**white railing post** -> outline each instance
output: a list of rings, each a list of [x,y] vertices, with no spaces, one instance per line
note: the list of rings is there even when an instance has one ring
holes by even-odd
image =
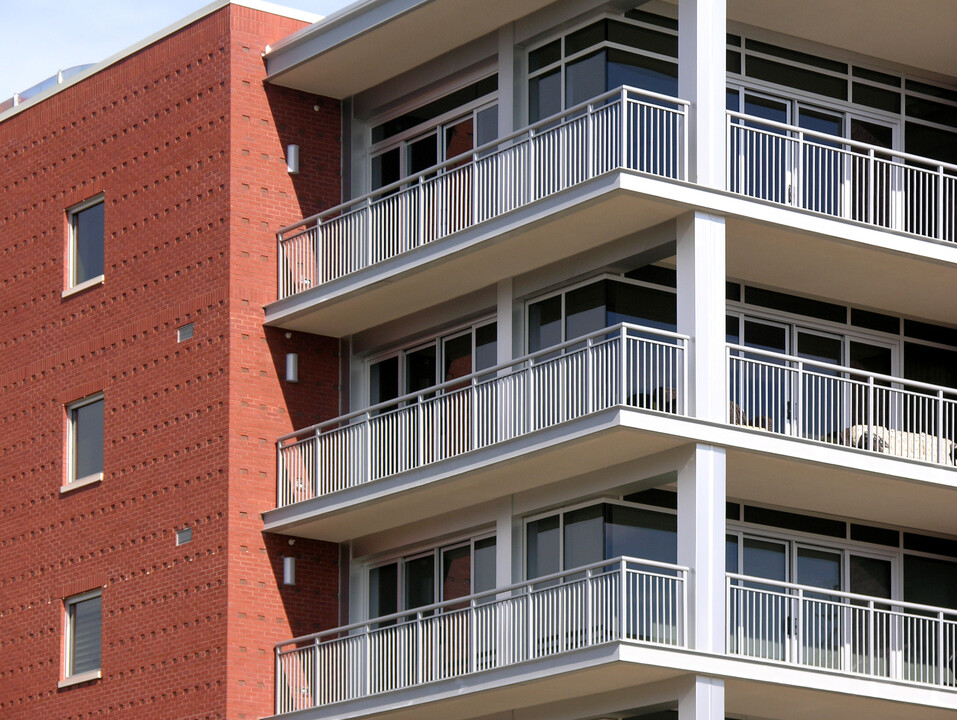
[[[534,128],[530,128],[528,132],[528,188],[528,198],[527,202],[531,202],[535,200],[537,195],[536,190],[536,168],[537,166],[535,158],[535,140],[536,136]]]
[[[363,424],[365,429],[363,434],[364,440],[364,467],[360,477],[364,476],[365,482],[369,482],[373,479],[372,456],[372,431],[371,414],[367,412],[364,416],[364,420]]]
[[[281,704],[281,689],[283,685],[283,678],[281,662],[281,652],[278,646],[275,653],[275,676],[276,680],[275,695],[275,714],[281,714],[283,711]]]
[[[936,637],[938,668],[937,670],[938,682],[942,687],[945,683],[947,666],[947,658],[944,649],[944,613],[941,611],[937,613],[937,630]]]
[[[473,377],[470,384],[471,428],[470,439],[471,443],[470,448],[472,450],[478,449],[478,436],[479,438],[478,428],[479,419],[478,406],[477,378]]]
[[[415,651],[415,668],[414,672],[415,684],[421,684],[423,681],[423,660],[422,621],[423,617],[421,612],[417,612],[413,629],[415,636],[415,641],[414,645]]]
[[[424,463],[424,415],[423,397],[421,394],[417,396],[413,412],[415,417],[416,433],[415,463],[414,467],[421,467]]]
[[[586,179],[590,179],[596,175],[595,169],[596,165],[595,160],[595,150],[593,106],[590,102],[586,110]]]
[[[424,187],[424,176],[420,175],[417,181],[415,188],[411,194],[414,199],[416,218],[416,237],[414,241],[410,238],[406,248],[408,250],[418,247],[425,244],[425,216]]]
[[[366,201],[365,214],[366,212],[366,267],[370,266],[374,263],[373,240],[373,223],[372,200],[370,196]]]
[[[944,460],[944,445],[946,436],[944,432],[944,396],[942,390],[938,390],[936,404],[936,430],[937,456],[936,460],[939,464],[943,464]]]
[[[867,607],[868,617],[867,627],[868,637],[866,650],[867,654],[867,658],[868,674],[875,675],[875,654],[876,646],[874,634],[876,630],[875,615],[875,605],[873,600],[870,600]],[[891,659],[888,656],[888,661]]]
[[[628,143],[629,115],[627,109],[627,91],[623,88],[621,92],[620,104],[621,102],[620,112],[621,136],[620,140],[621,144],[621,168],[628,168]]]
[[[372,668],[371,655],[371,639],[370,634],[371,626],[367,624],[364,628],[363,653],[363,678],[362,683],[363,691],[363,695],[367,696],[371,694],[371,672]]]
[[[938,165],[937,170],[937,200],[936,198],[937,210],[936,216],[937,224],[937,228],[936,235],[937,239],[944,240],[946,236],[944,231],[945,213],[944,189],[945,181],[944,169],[942,165]]]
[[[321,434],[319,429],[317,428],[314,434],[314,438],[313,479],[313,497],[320,497],[320,472],[321,468],[320,459],[320,450]]]
[[[804,592],[803,588],[798,588],[798,593],[796,598],[797,602],[794,618],[791,642],[795,662],[799,665],[803,664],[804,658],[802,641],[804,625],[803,608]]]
[[[285,464],[282,441],[277,442],[277,484],[276,491],[277,507],[281,507],[285,506],[283,495],[283,490],[288,484],[285,475]]]
[[[690,643],[688,639],[688,621],[689,615],[688,600],[689,570],[681,570],[678,574],[681,586],[681,627],[678,634],[679,646],[684,647],[688,647]],[[728,604],[725,604],[725,612],[727,613]]]
[[[682,127],[682,140],[683,146],[681,151],[682,155],[682,175],[681,179],[685,181],[689,181],[689,154],[688,150],[689,140],[689,105],[681,105],[682,109],[680,114]],[[726,147],[730,148],[730,144]]]
[[[535,396],[534,389],[534,359],[529,359],[527,364],[526,373],[527,371],[526,394],[527,421],[526,432],[532,432],[536,429],[533,423],[534,418],[533,411],[533,404]]]
[[[875,387],[873,375],[868,375],[868,399],[867,428],[867,438],[868,446],[871,451],[876,451],[876,444],[874,434],[875,433],[874,418]]]
[[[619,333],[620,340],[619,359],[620,365],[620,384],[618,402],[615,404],[622,405],[626,405],[627,371],[627,360],[626,343],[627,333],[626,329],[623,325]]]
[[[585,356],[585,411],[587,415],[593,412],[593,395],[592,391],[593,379],[593,342],[594,338],[588,338],[586,341]]]
[[[792,405],[791,410],[792,416],[790,424],[791,428],[791,434],[803,438],[804,436],[801,418],[803,409],[802,404],[804,384],[804,362],[798,361],[797,366],[796,387],[793,393]]]
[[[875,153],[874,148],[869,148],[868,153],[867,193],[866,223],[876,224],[875,205],[875,197],[877,180],[875,172]]]
[[[474,598],[470,601],[469,612],[469,673],[475,673],[478,667],[477,660],[478,653],[477,642],[476,611],[476,602]]]
[[[799,130],[796,154],[793,165],[794,171],[792,187],[793,189],[793,206],[802,208],[804,207],[803,188],[803,178],[805,170],[804,165],[805,143],[805,134]]]
[[[737,644],[732,642],[732,582],[731,578],[725,574],[725,614],[726,638],[725,649],[728,654],[737,654]]]
[[[320,703],[320,643],[318,637],[314,641],[312,651],[314,655],[313,660],[313,674],[312,701],[314,707],[318,707]]]
[[[314,254],[316,267],[315,278],[316,285],[326,282],[322,269],[323,268],[322,255],[323,250],[322,233],[322,222],[318,218],[315,223],[315,249]]]
[[[586,570],[585,587],[585,594],[584,611],[586,630],[586,647],[591,647],[593,643],[592,612],[592,604],[593,600],[592,595],[593,569]]]
[[[621,558],[619,571],[620,577],[620,596],[619,617],[620,621],[619,638],[620,641],[627,639],[627,630],[628,598],[627,587],[626,568],[627,564],[625,560]]]

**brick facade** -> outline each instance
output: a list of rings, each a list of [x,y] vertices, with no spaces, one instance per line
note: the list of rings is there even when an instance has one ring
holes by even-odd
[[[264,535],[259,513],[275,504],[275,437],[338,413],[338,342],[263,328],[262,304],[276,296],[276,229],[291,220],[333,204],[339,199],[339,107],[335,101],[264,85],[263,46],[298,29],[304,23],[230,4],[0,123],[0,392],[4,400],[0,415],[0,716],[7,718],[254,718],[272,713],[273,642],[337,624],[338,550],[336,546]],[[64,597],[102,587],[102,679],[58,689],[63,673]],[[67,208],[101,192],[105,196],[105,282],[63,298],[66,276]],[[104,476],[102,482],[64,493],[67,425],[65,404],[100,390],[104,393]],[[287,174],[283,148],[292,141],[301,146],[302,169],[298,177]],[[283,381],[286,352],[300,354],[300,382],[294,386]],[[297,585],[282,585],[282,556],[297,556]],[[194,338],[178,344],[176,328],[194,322]],[[177,547],[176,529],[192,526],[193,541]]]

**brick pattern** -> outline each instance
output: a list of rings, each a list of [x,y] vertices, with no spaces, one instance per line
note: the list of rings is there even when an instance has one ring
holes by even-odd
[[[303,23],[229,5],[0,124],[0,392],[5,400],[0,411],[0,718],[253,718],[272,713],[274,642],[337,623],[337,546],[265,535],[259,514],[275,504],[275,436],[337,413],[337,341],[262,327],[262,304],[275,298],[275,229],[339,200],[339,109],[336,102],[264,85],[261,49]],[[64,598],[95,587],[103,587],[102,679],[61,689]],[[106,197],[105,283],[65,298],[66,208],[100,192]],[[104,393],[104,480],[61,494],[65,474],[66,403],[102,389]],[[286,172],[283,147],[290,141],[302,146],[303,170],[295,179]],[[286,352],[300,353],[301,382],[294,386],[282,382]],[[297,556],[297,585],[282,588],[282,556]],[[178,344],[175,328],[193,321],[194,338]],[[176,547],[176,529],[192,526],[192,542]]]

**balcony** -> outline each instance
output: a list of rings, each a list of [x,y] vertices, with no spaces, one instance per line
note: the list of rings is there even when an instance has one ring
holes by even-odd
[[[957,611],[764,579],[729,573],[727,579],[728,632],[727,651],[729,655],[797,666],[953,689],[957,689],[955,658],[957,654]]]
[[[687,415],[687,336],[626,324],[621,324],[394,400],[283,436],[278,442],[279,461],[277,503],[278,508],[381,482],[388,478],[497,446],[621,406],[638,410],[677,415]]]
[[[404,254],[568,189],[615,170],[628,169],[674,179],[687,179],[687,103],[678,99],[625,87],[605,94],[417,174],[282,229],[279,233],[279,299],[285,298]]]
[[[727,115],[727,189],[733,193],[934,240],[957,242],[957,166],[844,138],[729,111]]]
[[[737,426],[880,454],[952,467],[957,463],[957,393],[954,389],[922,383],[738,345],[729,345],[727,358],[731,424]]]
[[[511,686],[520,686],[521,698],[512,708],[566,694],[582,696],[693,671],[736,679],[728,703],[743,706],[771,702],[783,689],[773,683],[804,685],[793,673],[774,681],[759,665],[773,665],[947,691],[957,690],[954,661],[957,644],[957,611],[731,573],[726,574],[726,654],[717,656],[688,650],[688,568],[623,556],[505,587],[286,641],[276,646],[276,715],[316,710],[316,717],[372,715],[399,708],[421,712],[422,702],[440,702],[448,717],[475,716],[474,694],[480,692],[486,712],[501,702],[516,702]],[[816,703],[838,702],[834,692],[873,693],[873,685],[848,688],[808,679],[808,693],[827,693]],[[600,647],[657,649],[655,669],[643,664],[651,656],[623,653],[587,654]]]
[[[276,714],[281,714],[344,702],[539,661],[614,643],[634,643],[672,648],[686,647],[688,568],[623,557],[501,588],[288,641],[276,646]],[[563,673],[561,662],[552,666],[556,674]],[[570,660],[564,670],[573,669]]]

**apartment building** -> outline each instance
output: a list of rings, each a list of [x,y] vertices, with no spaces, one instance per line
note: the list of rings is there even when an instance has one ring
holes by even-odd
[[[266,531],[341,545],[343,624],[277,645],[277,718],[740,718],[951,718],[957,708],[957,525],[955,521],[956,317],[946,295],[957,262],[957,59],[951,39],[957,15],[946,3],[716,0],[457,2],[361,2],[268,48],[267,81],[342,101],[343,203],[308,218],[291,218],[280,232],[278,296],[265,306],[265,325],[340,339],[342,416],[299,428],[278,440],[277,506],[263,514]]]
[[[957,317],[943,290],[957,274],[957,15],[946,0],[826,1],[366,0],[321,20],[251,0],[216,3],[134,47],[0,113],[4,411],[0,479],[0,717],[440,718],[485,720],[943,718],[957,714]]]

